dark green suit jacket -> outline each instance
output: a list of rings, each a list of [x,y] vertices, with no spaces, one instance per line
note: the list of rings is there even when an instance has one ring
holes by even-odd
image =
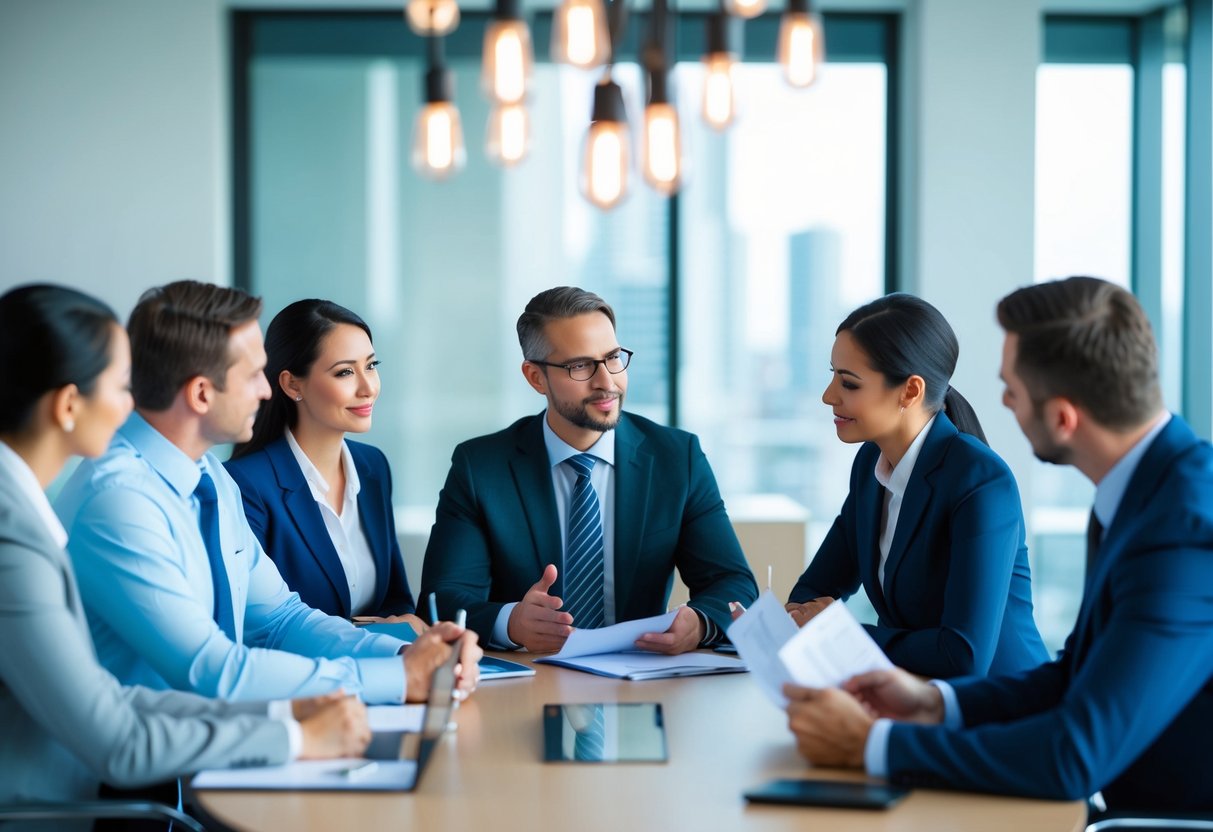
[[[724,630],[730,624],[729,601],[753,602],[758,589],[730,523],[714,477],[695,436],[625,412],[616,429],[614,558],[616,621],[624,621],[660,614],[666,610],[675,567],[690,591],[690,603]],[[469,626],[486,643],[503,604],[520,601],[550,562],[563,574],[563,553],[550,465],[540,415],[521,419],[503,431],[464,442],[455,449],[425,556],[420,599],[436,592],[441,619],[452,619],[457,608],[467,609]],[[549,592],[559,596],[563,590],[559,579]]]

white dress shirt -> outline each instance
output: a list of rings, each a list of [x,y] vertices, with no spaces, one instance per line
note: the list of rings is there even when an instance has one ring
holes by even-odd
[[[312,495],[317,503],[326,528],[346,577],[353,615],[363,614],[374,601],[377,574],[372,550],[360,520],[357,498],[360,491],[360,480],[347,444],[342,442],[342,464],[346,480],[340,515],[335,511],[327,499],[330,486],[302,449],[288,427],[286,431],[287,443],[307,482]]]
[[[878,569],[878,580],[883,588],[885,573],[885,567],[894,537],[902,503],[907,484],[927,436],[936,418],[933,416],[920,431],[896,466],[892,468],[882,452],[878,458],[874,473],[877,480],[885,489],[884,503],[880,538],[879,542],[880,558]]]

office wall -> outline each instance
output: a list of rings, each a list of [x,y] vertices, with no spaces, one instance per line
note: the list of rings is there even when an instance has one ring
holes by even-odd
[[[961,345],[961,358],[952,384],[975,406],[992,446],[1013,466],[1027,506],[1033,463],[1029,448],[1009,413],[1000,404],[1002,386],[997,377],[1003,337],[993,315],[997,299],[1033,279],[1035,99],[1036,71],[1041,52],[1042,18],[1039,0],[918,0],[907,7],[903,197],[903,261],[908,288],[932,301],[953,324]]]
[[[70,283],[100,294],[125,316],[144,287],[174,279],[193,278],[227,283],[229,276],[225,7],[220,0],[5,0],[0,6],[0,211],[0,291],[33,279]]]

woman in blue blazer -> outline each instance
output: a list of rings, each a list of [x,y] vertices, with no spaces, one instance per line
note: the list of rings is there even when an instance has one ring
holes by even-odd
[[[879,618],[866,628],[894,663],[912,672],[937,678],[1010,673],[1031,668],[1049,659],[1033,619],[1024,521],[1017,485],[1005,462],[989,448],[972,407],[948,384],[960,352],[955,334],[940,312],[924,301],[908,294],[892,294],[857,309],[838,327],[831,355],[832,379],[822,398],[833,410],[838,437],[846,443],[863,443],[854,460],[848,497],[820,549],[792,591],[787,609],[801,626],[834,599],[849,597],[862,584]]]
[[[425,629],[416,612],[394,526],[391,475],[385,455],[373,446],[345,440],[346,433],[365,433],[371,426],[373,407],[381,388],[369,325],[351,311],[328,301],[312,299],[291,303],[276,315],[266,331],[267,375],[273,393],[259,410],[251,441],[237,447],[226,467],[240,487],[249,524],[286,582],[310,606],[332,615],[406,621],[419,630]]]

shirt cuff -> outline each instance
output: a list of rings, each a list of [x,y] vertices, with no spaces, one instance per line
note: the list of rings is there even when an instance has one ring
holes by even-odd
[[[892,719],[883,718],[875,720],[871,728],[865,745],[864,760],[866,772],[873,777],[888,778],[888,743],[892,727],[894,723]]]
[[[494,623],[489,646],[495,648],[513,650],[518,649],[522,646],[513,642],[508,635],[508,627],[509,619],[518,602],[512,602],[503,605]]]
[[[303,749],[303,738],[301,725],[294,719],[292,702],[288,700],[276,700],[269,703],[267,715],[270,719],[281,721],[286,728],[288,734],[289,750],[289,756],[288,761],[293,761],[299,758]]]
[[[964,727],[963,722],[963,715],[954,688],[947,682],[940,680],[932,680],[928,683],[937,688],[942,696],[944,709],[943,727],[950,730],[958,730]]]
[[[700,620],[704,625],[704,631],[705,635],[698,645],[701,648],[712,647],[721,641],[723,633],[720,629],[705,613],[693,607],[691,609],[696,613]]]
[[[369,658],[356,660],[363,689],[359,693],[361,700],[368,704],[399,704],[404,702],[407,694],[404,661],[399,655],[388,658]]]

